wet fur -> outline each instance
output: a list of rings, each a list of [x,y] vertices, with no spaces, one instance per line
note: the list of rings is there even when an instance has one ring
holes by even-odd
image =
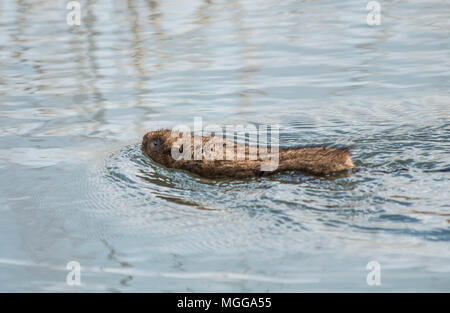
[[[191,139],[191,160],[176,160],[172,158],[171,151],[173,144],[177,141],[178,137],[171,137],[171,130],[160,130],[147,133],[143,138],[142,147],[143,152],[153,160],[169,168],[185,170],[207,178],[240,178],[255,177],[287,171],[296,171],[307,174],[318,175],[326,175],[334,172],[346,170],[354,168],[348,149],[344,148],[318,147],[290,148],[279,148],[279,164],[277,169],[269,172],[261,172],[261,165],[264,161],[259,156],[259,147],[256,160],[249,160],[249,147],[245,145],[245,160],[237,160],[239,155],[242,159],[244,155],[236,153],[238,144],[223,140],[223,152],[225,157],[225,145],[232,145],[234,148],[234,160],[213,160],[208,160],[203,157],[202,160],[194,160],[194,135]],[[202,137],[202,147],[207,142],[218,137],[208,136]],[[159,140],[159,144],[158,148],[151,148],[151,143],[155,140]]]

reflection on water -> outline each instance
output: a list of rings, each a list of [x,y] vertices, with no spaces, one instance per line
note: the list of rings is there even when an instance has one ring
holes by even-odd
[[[450,158],[449,27],[447,0],[382,2],[382,24],[375,27],[366,26],[366,3],[321,1],[109,1],[82,1],[82,26],[66,25],[66,1],[17,0],[0,3],[0,215],[0,269],[1,291],[264,291],[345,290],[372,291],[366,283],[366,264],[373,259],[380,262],[383,274],[381,290],[450,290],[449,270],[450,212],[449,179]],[[158,166],[141,154],[139,143],[144,132],[180,124],[192,124],[195,115],[212,124],[278,123],[281,127],[281,144],[287,146],[315,144],[348,145],[359,171],[350,176],[318,179],[294,173],[244,180],[209,180]],[[74,259],[82,264],[82,287],[67,287],[65,265]]]

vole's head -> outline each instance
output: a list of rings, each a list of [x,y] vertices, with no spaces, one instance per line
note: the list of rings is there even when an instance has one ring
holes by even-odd
[[[142,147],[143,152],[149,156],[150,158],[159,163],[165,164],[167,157],[170,157],[172,140],[171,139],[170,130],[161,130],[157,131],[152,131],[143,136]]]

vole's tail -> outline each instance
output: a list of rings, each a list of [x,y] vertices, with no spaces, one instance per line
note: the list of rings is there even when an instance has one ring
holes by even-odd
[[[281,155],[280,162],[281,168],[285,170],[297,170],[317,175],[324,175],[335,172],[347,170],[351,169],[355,167],[350,155],[349,149],[345,148],[317,147],[304,147],[306,148],[290,149],[285,150]]]

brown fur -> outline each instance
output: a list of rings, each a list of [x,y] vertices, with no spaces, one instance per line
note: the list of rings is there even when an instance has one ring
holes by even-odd
[[[219,160],[208,160],[203,157],[202,160],[194,160],[194,135],[191,139],[191,160],[176,160],[172,158],[171,150],[178,137],[171,137],[171,130],[160,130],[147,133],[143,138],[142,147],[143,152],[156,162],[170,168],[180,169],[188,171],[207,178],[242,178],[260,176],[264,174],[271,174],[286,171],[296,171],[308,174],[319,175],[325,175],[334,172],[354,168],[348,149],[321,147],[289,148],[279,148],[279,164],[277,169],[267,172],[261,172],[261,164],[269,161],[265,161],[260,158],[258,147],[258,156],[256,160],[249,160],[249,147],[245,146],[245,156],[238,153],[237,147],[236,143],[224,140],[223,156],[225,156],[225,149],[226,145],[230,145],[234,147],[234,160]],[[203,147],[209,141],[218,138],[205,136],[201,138]],[[182,146],[178,149],[182,153]],[[245,158],[245,160],[237,160],[240,158]],[[154,146],[155,140],[158,144]]]

